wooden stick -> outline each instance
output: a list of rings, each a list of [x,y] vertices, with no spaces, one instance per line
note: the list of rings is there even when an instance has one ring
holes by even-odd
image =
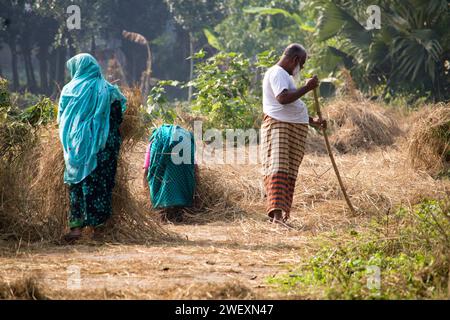
[[[352,214],[356,214],[356,212],[347,194],[346,189],[343,182],[339,171],[333,155],[331,147],[329,140],[328,135],[325,128],[322,128],[327,150],[329,155],[335,172],[341,188],[343,194],[347,204]],[[314,92],[315,105],[316,111],[320,120],[323,121],[323,118],[320,106],[317,89],[315,89]]]

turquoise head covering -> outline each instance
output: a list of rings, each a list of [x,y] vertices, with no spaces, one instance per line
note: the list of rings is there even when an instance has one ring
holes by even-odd
[[[63,147],[66,169],[64,175],[64,181],[68,184],[76,184],[82,181],[94,171],[97,166],[97,155],[105,146],[109,133],[110,105],[116,101],[120,101],[123,113],[126,108],[126,99],[117,86],[112,85],[104,79],[100,66],[94,57],[88,54],[79,54],[68,60],[67,64],[72,80],[63,88],[60,99],[58,114],[59,135]]]

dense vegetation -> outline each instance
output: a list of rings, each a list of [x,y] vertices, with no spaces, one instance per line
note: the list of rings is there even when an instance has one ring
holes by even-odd
[[[17,90],[56,95],[67,77],[64,64],[68,57],[80,51],[92,52],[107,66],[124,72],[111,72],[111,80],[119,80],[120,84],[131,85],[140,81],[142,73],[150,68],[152,78],[190,81],[194,76],[194,61],[186,58],[204,48],[209,57],[218,51],[242,53],[246,59],[253,59],[260,53],[271,49],[279,53],[288,42],[301,42],[311,51],[306,74],[318,73],[322,79],[327,78],[335,85],[341,84],[340,70],[349,69],[359,89],[371,96],[378,96],[390,100],[402,96],[412,101],[418,98],[441,101],[449,99],[449,13],[447,1],[410,0],[406,1],[351,1],[293,0],[285,1],[243,0],[209,1],[175,0],[155,1],[133,0],[131,6],[129,1],[72,1],[59,0],[49,1],[22,1],[0,0],[0,47],[9,48],[10,61],[1,61],[0,74],[10,79],[13,92]],[[365,30],[368,5],[378,5],[381,9],[381,29]],[[71,5],[78,5],[81,11],[81,30],[69,30],[65,22],[70,16],[66,9]],[[147,51],[136,38],[124,36],[124,30],[140,34],[150,45]],[[188,86],[184,90],[191,98],[194,87]],[[153,67],[146,63],[150,53]]]

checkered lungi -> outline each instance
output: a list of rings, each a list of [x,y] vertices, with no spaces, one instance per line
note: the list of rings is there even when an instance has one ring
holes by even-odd
[[[266,115],[263,122],[261,135],[262,139],[262,156],[264,180],[267,198],[267,212],[270,216],[274,210],[282,210],[286,218],[289,217],[293,201],[293,196],[299,168],[304,156],[307,136],[308,136],[308,124],[299,124],[282,122],[274,119]]]

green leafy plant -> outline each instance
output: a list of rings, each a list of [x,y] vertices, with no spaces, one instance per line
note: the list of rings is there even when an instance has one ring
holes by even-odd
[[[36,104],[28,108],[21,113],[19,117],[21,121],[29,124],[35,127],[48,124],[52,122],[56,119],[57,111],[57,105],[49,98],[43,98]]]
[[[340,1],[328,1],[318,0],[314,1],[320,9],[320,13],[317,36],[319,41],[325,42],[331,39],[337,40],[334,46],[329,46],[331,53],[340,59],[346,61],[346,67],[352,71],[352,76],[359,82],[360,89],[373,90],[380,86],[384,86],[383,98],[395,97],[398,93],[413,93],[418,97],[427,95],[434,100],[443,100],[448,99],[449,86],[448,69],[445,65],[448,58],[449,31],[448,22],[448,6],[447,1],[406,0],[398,0],[387,3],[383,1],[359,1],[356,5]],[[365,10],[368,6],[376,4],[381,7],[383,23],[380,30],[368,30],[358,21],[365,21]]]
[[[252,83],[254,76],[255,69],[251,62],[241,54],[233,53],[220,53],[196,65],[196,77],[188,83],[188,86],[192,86],[195,90],[192,109],[207,117],[207,122],[204,127],[212,127],[220,129],[233,128],[253,128],[257,126],[257,119],[260,113],[259,97],[254,95],[252,89]],[[198,54],[196,58],[202,58],[203,54]]]
[[[8,112],[10,108],[10,96],[8,88],[8,82],[7,80],[0,77],[0,122],[4,121],[6,119]]]
[[[148,109],[144,114],[144,121],[148,123],[148,122],[153,123],[157,120],[167,123],[173,123],[175,120],[177,115],[174,109],[170,107],[170,103],[167,98],[166,93],[165,86],[178,86],[182,83],[175,81],[160,81],[157,85],[152,88],[148,97],[147,105]]]

